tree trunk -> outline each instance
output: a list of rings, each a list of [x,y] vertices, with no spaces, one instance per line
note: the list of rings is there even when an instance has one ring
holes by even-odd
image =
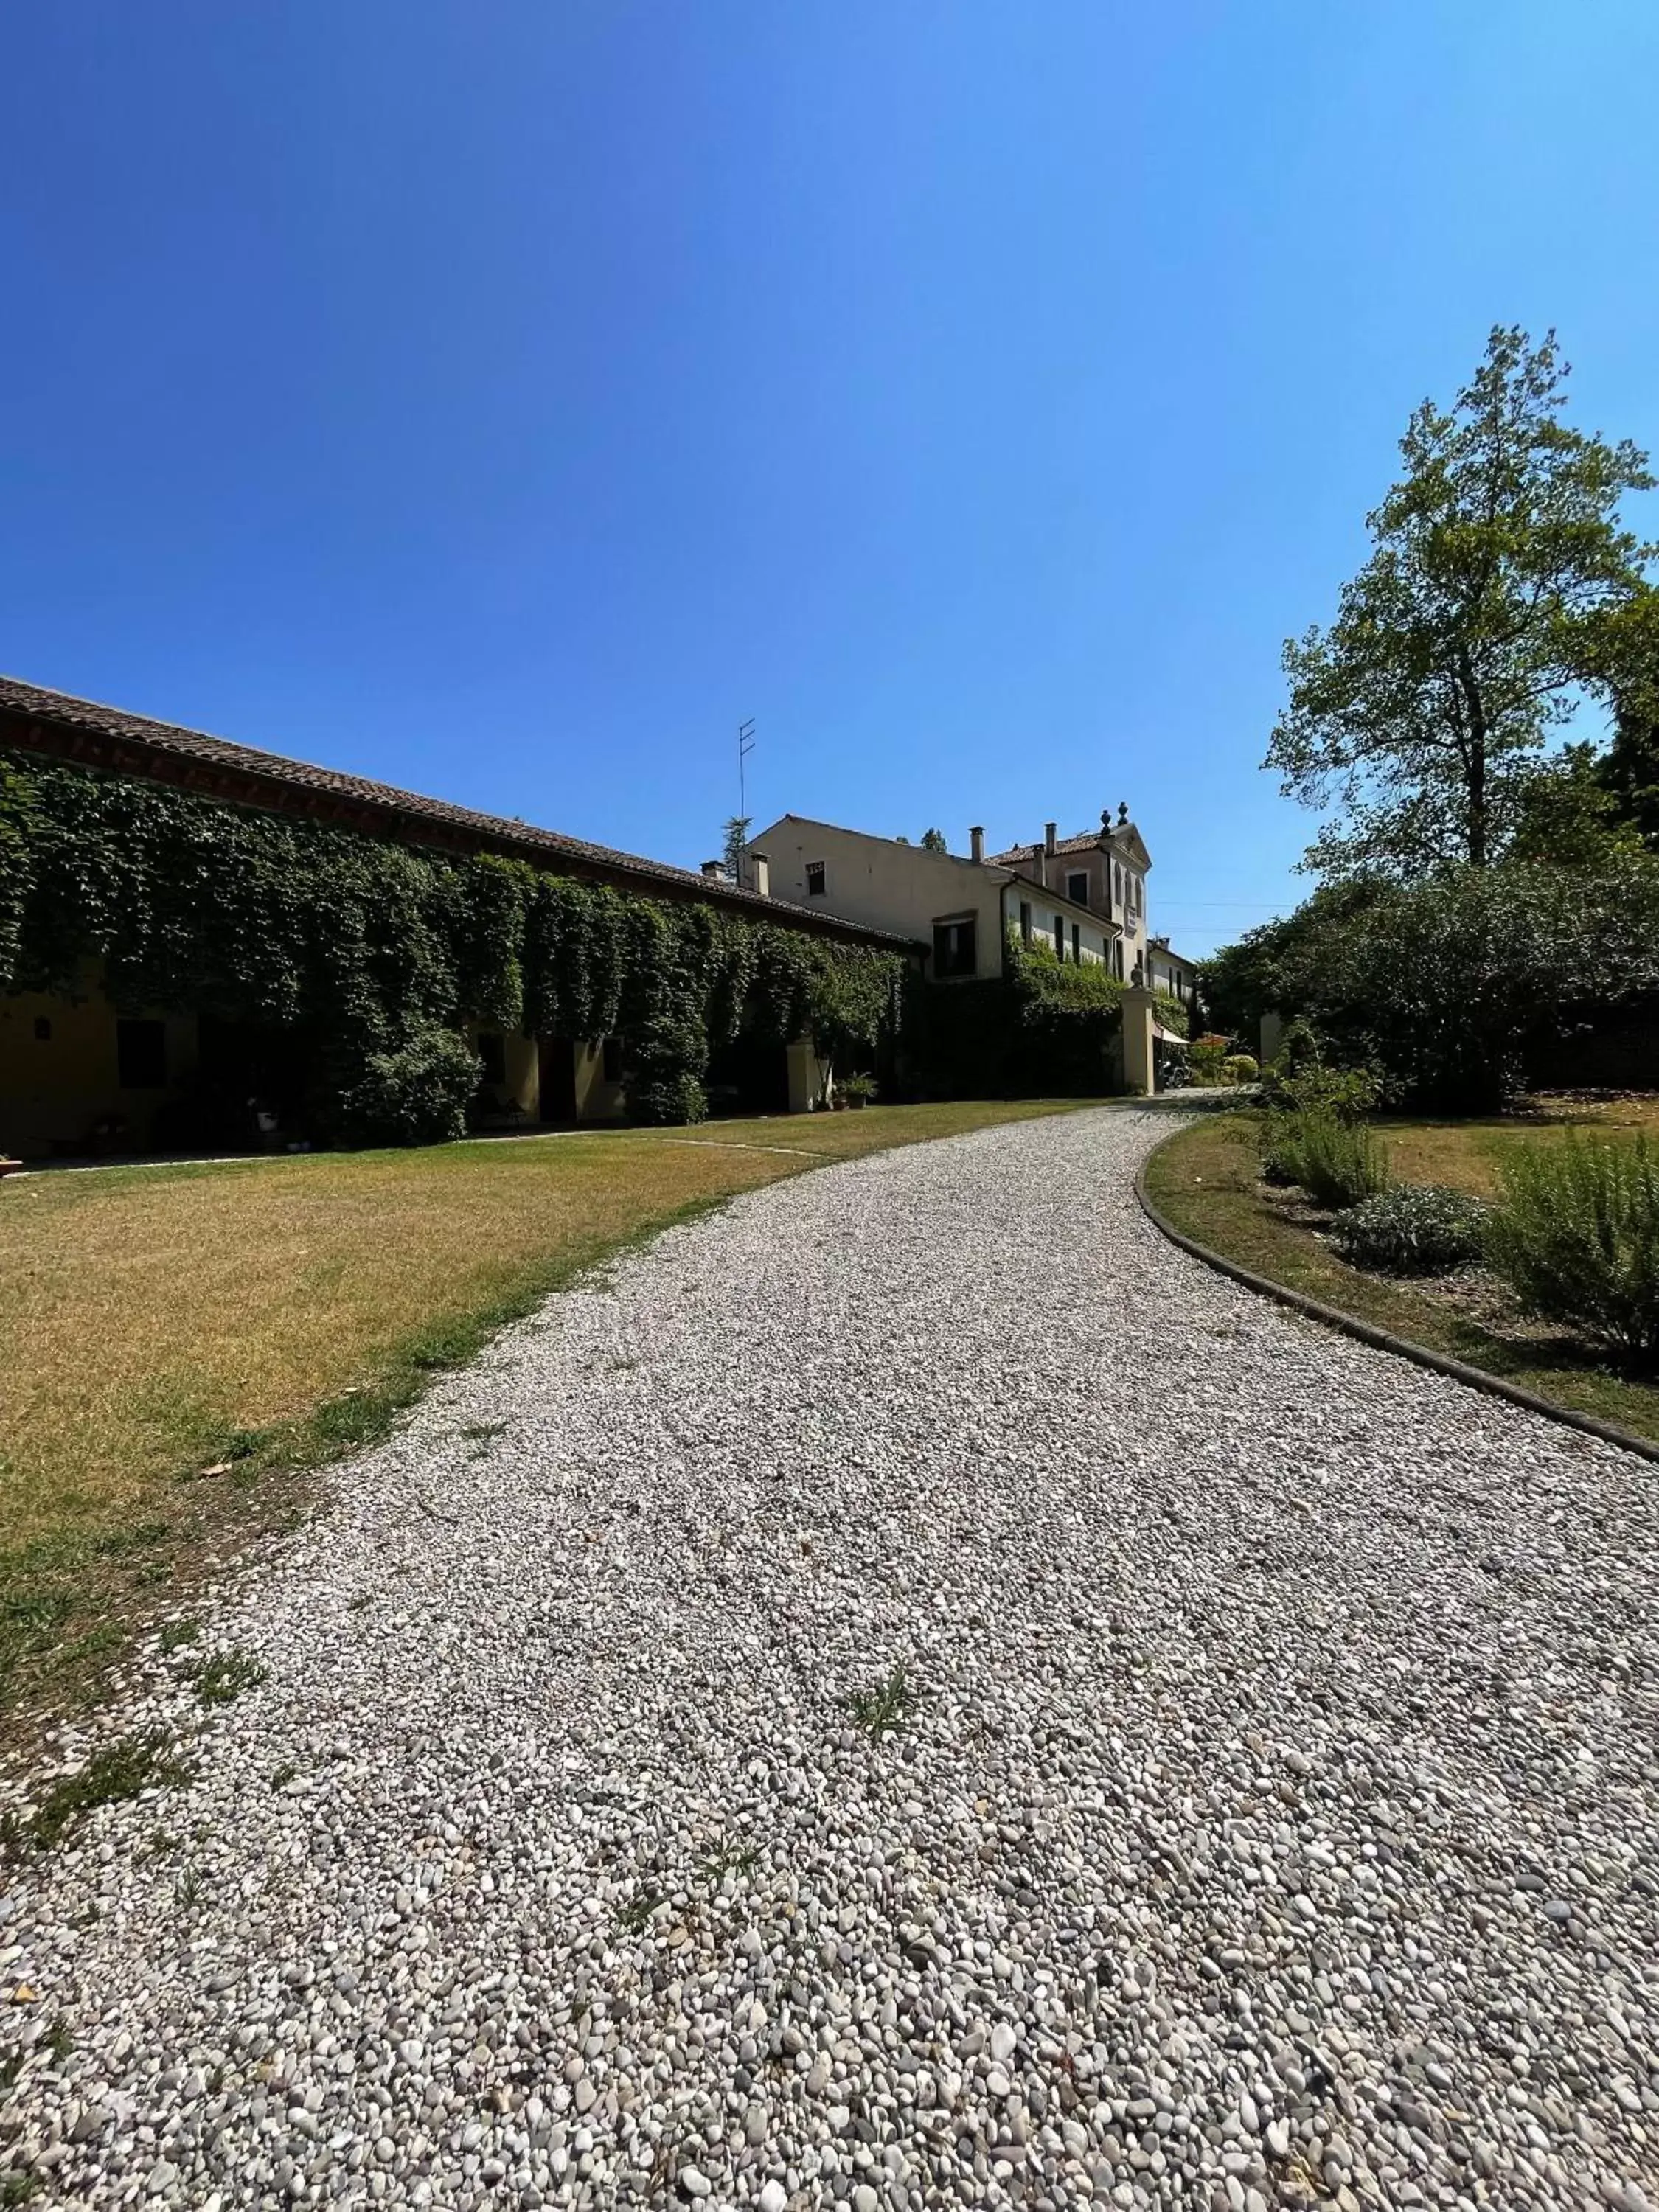
[[[1488,860],[1486,779],[1487,731],[1483,700],[1466,650],[1460,648],[1458,654],[1459,685],[1464,698],[1468,715],[1468,742],[1465,757],[1467,807],[1466,832],[1468,859],[1472,866],[1484,869]]]

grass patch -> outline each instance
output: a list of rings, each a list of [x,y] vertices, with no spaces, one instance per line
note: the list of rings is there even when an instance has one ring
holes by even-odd
[[[1152,1153],[1146,1168],[1147,1194],[1172,1225],[1250,1271],[1419,1344],[1526,1388],[1563,1408],[1584,1413],[1659,1443],[1659,1389],[1620,1373],[1592,1351],[1560,1338],[1510,1340],[1487,1328],[1424,1289],[1352,1268],[1322,1238],[1263,1199],[1259,1187],[1256,1116],[1232,1113],[1203,1119],[1182,1130]],[[1659,1099],[1595,1104],[1571,1102],[1510,1121],[1463,1122],[1392,1121],[1376,1124],[1397,1181],[1440,1183],[1486,1199],[1498,1194],[1503,1158],[1514,1147],[1560,1144],[1572,1128],[1623,1133],[1659,1126]]]
[[[915,1696],[908,1682],[905,1666],[900,1662],[878,1684],[854,1692],[847,1700],[847,1710],[855,1724],[875,1741],[905,1727],[915,1708]]]
[[[746,1877],[758,1867],[761,1858],[760,1848],[755,1845],[729,1844],[714,1851],[698,1863],[697,1875],[708,1885],[718,1887],[730,1873]]]
[[[189,1769],[173,1756],[166,1736],[154,1733],[125,1737],[99,1750],[79,1771],[59,1779],[47,1790],[27,1820],[13,1820],[0,1836],[0,1856],[15,1859],[32,1852],[49,1850],[64,1840],[96,1806],[136,1798],[149,1787],[184,1785],[191,1778]]]
[[[662,1893],[654,1888],[646,1887],[638,1892],[618,1908],[616,1916],[617,1925],[627,1933],[636,1936],[643,1933],[655,1913],[665,1900]]]
[[[193,1680],[199,1701],[205,1706],[229,1705],[246,1691],[265,1680],[268,1669],[246,1654],[234,1650],[216,1654],[204,1661],[193,1662],[183,1671],[187,1678]]]
[[[158,1589],[174,1601],[255,1537],[291,1526],[298,1504],[293,1475],[379,1443],[437,1372],[468,1362],[500,1328],[611,1255],[746,1190],[842,1158],[1071,1109],[1080,1101],[1027,1101],[880,1107],[849,1113],[383,1152],[25,1176],[0,1184],[0,1742],[29,1734],[45,1707],[94,1697],[112,1658],[153,1620]]]

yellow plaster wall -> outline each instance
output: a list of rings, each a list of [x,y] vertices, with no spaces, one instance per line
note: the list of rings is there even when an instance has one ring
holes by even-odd
[[[603,1068],[603,1040],[586,1040],[574,1046],[576,1112],[579,1122],[601,1122],[621,1120],[625,1108],[622,1085],[605,1081]]]
[[[0,999],[0,1150],[25,1158],[50,1156],[54,1150],[78,1147],[94,1122],[107,1115],[120,1115],[127,1124],[127,1139],[116,1149],[139,1151],[148,1148],[157,1109],[184,1094],[196,1067],[198,1031],[193,1015],[150,1016],[165,1021],[167,1085],[164,1089],[122,1090],[118,1079],[116,1010],[99,990],[76,1000],[27,993]],[[50,1024],[49,1038],[36,1037],[36,1024],[43,1020]]]

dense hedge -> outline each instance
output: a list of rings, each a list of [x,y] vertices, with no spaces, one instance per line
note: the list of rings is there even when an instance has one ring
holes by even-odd
[[[1455,868],[1418,884],[1346,885],[1340,898],[1322,892],[1290,920],[1256,934],[1261,981],[1271,1002],[1308,1018],[1326,1041],[1330,1059],[1374,1066],[1387,1080],[1389,1099],[1436,1111],[1477,1113],[1502,1109],[1525,1085],[1530,1069],[1552,1053],[1571,1069],[1570,1039],[1595,1032],[1620,1006],[1659,995],[1659,860],[1622,854],[1594,868],[1515,862],[1486,869]]]
[[[1100,965],[1062,963],[1044,946],[1028,946],[1009,937],[1004,975],[920,988],[907,1016],[905,1056],[911,1083],[937,1096],[1098,1096],[1115,1087],[1115,1042],[1120,1030],[1123,987]]]
[[[0,989],[74,991],[96,961],[117,1006],[190,1012],[295,1031],[316,1079],[310,1109],[319,1135],[362,1138],[365,1102],[386,1097],[413,1041],[468,1018],[544,1036],[623,1037],[629,1109],[637,1120],[700,1119],[709,1051],[745,1033],[781,1045],[811,1027],[824,1057],[868,1053],[899,1018],[905,963],[896,957],[689,903],[668,903],[574,880],[497,856],[446,857],[346,830],[246,810],[163,786],[0,752]]]
[[[30,881],[28,834],[32,785],[0,757],[0,985],[16,962],[25,901]]]

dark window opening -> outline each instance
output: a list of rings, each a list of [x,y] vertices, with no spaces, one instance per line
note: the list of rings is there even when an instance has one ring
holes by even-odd
[[[809,896],[823,896],[825,893],[825,863],[819,861],[807,863],[805,866],[806,890]]]
[[[160,1020],[120,1019],[117,1024],[118,1080],[123,1090],[161,1089],[167,1086],[165,1027]]]
[[[933,929],[934,975],[938,978],[974,976],[977,968],[975,920],[972,915],[936,923]]]
[[[46,1042],[52,1041],[52,1027],[51,1018],[38,1015],[33,1021],[33,1035],[36,1042]]]
[[[608,1036],[602,1042],[602,1079],[608,1084],[619,1084],[623,1079],[623,1060],[622,1041],[618,1036]]]
[[[1068,897],[1075,903],[1086,906],[1088,902],[1089,878],[1086,872],[1068,872],[1066,880]]]
[[[481,1064],[483,1080],[490,1085],[504,1085],[507,1079],[505,1040],[499,1033],[482,1032],[477,1037],[477,1047]]]
[[[1029,945],[1032,938],[1032,908],[1030,902],[1022,900],[1019,904],[1019,925],[1022,941]]]
[[[1062,916],[1056,915],[1054,924],[1054,948],[1057,958],[1063,963],[1065,957],[1065,921]]]
[[[1074,922],[1072,926],[1072,955],[1074,964],[1080,964],[1080,926]]]

